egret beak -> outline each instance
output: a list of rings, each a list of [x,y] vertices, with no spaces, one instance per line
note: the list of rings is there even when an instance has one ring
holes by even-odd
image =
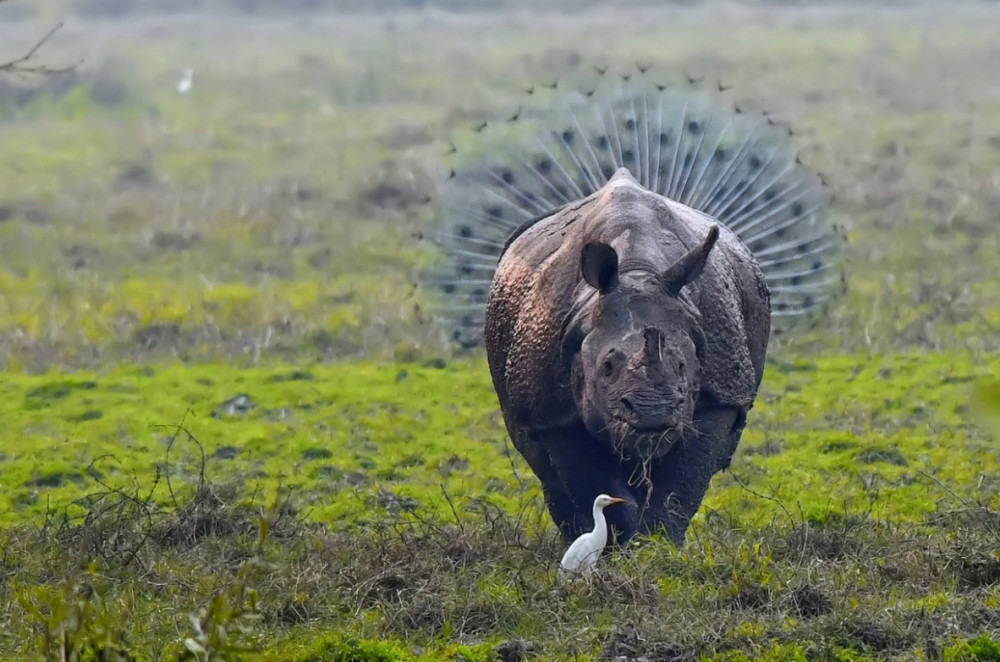
[[[612,498],[609,505],[612,504],[619,503],[623,503],[625,499],[619,498]]]

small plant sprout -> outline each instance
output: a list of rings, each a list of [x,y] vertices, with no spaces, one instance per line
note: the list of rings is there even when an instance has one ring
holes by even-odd
[[[589,573],[596,565],[602,551],[606,545],[608,532],[607,523],[603,511],[606,506],[624,502],[622,498],[612,497],[602,493],[594,500],[593,511],[594,526],[593,530],[578,537],[567,550],[560,563],[561,572]]]

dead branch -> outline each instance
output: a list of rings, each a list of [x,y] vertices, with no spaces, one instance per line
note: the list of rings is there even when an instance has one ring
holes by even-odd
[[[28,52],[22,56],[8,61],[0,61],[0,73],[42,74],[49,73],[56,73],[68,70],[73,67],[57,68],[53,68],[43,65],[32,64],[31,60],[38,52],[53,36],[64,24],[59,23],[52,28],[30,48]],[[7,0],[0,0],[1,3]]]

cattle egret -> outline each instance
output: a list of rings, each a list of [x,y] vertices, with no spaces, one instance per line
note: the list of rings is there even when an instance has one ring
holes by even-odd
[[[606,506],[617,503],[623,503],[623,499],[601,494],[594,500],[593,509],[594,529],[580,536],[573,542],[564,555],[560,564],[560,570],[579,573],[590,572],[596,564],[602,551],[606,545],[608,533],[607,525],[603,510]]]
[[[193,82],[193,77],[194,73],[192,68],[186,68],[181,79],[177,82],[177,91],[181,94],[185,94],[191,89]]]

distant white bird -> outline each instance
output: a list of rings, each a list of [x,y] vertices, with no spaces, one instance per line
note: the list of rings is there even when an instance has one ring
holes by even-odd
[[[581,573],[590,572],[596,564],[607,542],[608,531],[607,524],[603,511],[606,506],[617,503],[623,503],[623,499],[601,494],[594,500],[593,509],[594,529],[580,536],[573,542],[564,555],[560,563],[560,575],[564,572]]]
[[[177,89],[178,93],[183,94],[187,93],[191,88],[193,84],[193,77],[194,73],[192,68],[189,67],[184,70],[182,78],[177,82]]]

